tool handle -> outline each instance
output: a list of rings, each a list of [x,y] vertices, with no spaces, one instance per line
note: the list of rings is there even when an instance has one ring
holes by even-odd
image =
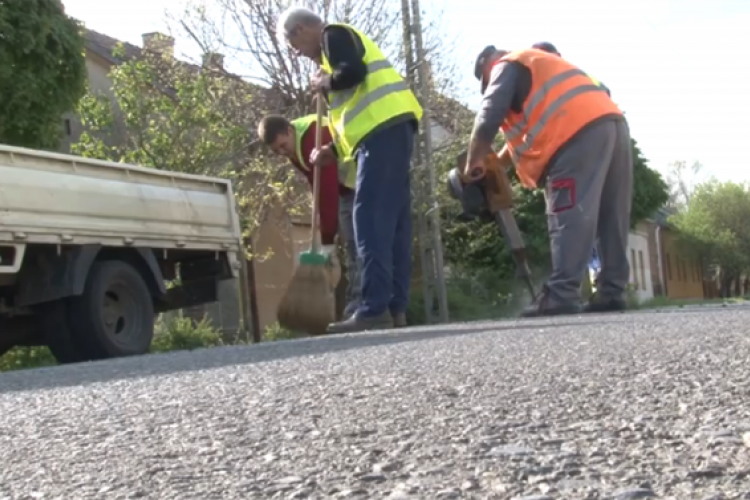
[[[320,182],[322,165],[320,166],[313,166],[313,185],[312,208],[311,233],[311,247],[313,253],[319,253],[320,249],[320,238],[318,233],[319,215]],[[315,141],[315,149],[320,150],[322,143],[322,121],[324,110],[323,94],[319,93],[316,98],[317,115]]]

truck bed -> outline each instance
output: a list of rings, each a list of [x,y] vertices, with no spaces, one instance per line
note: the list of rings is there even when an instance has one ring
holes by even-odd
[[[143,167],[0,145],[0,243],[93,244],[160,248],[201,249],[239,251],[241,235],[231,183],[227,180],[157,170]]]

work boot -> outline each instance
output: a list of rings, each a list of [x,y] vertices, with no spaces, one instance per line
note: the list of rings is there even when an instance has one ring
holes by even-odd
[[[383,330],[393,328],[394,324],[391,313],[387,311],[380,315],[372,317],[367,317],[356,313],[346,320],[330,324],[327,331],[332,334],[361,332],[371,330]]]
[[[533,303],[522,311],[520,316],[526,318],[551,316],[566,315],[573,315],[582,313],[580,304],[555,304],[550,298],[549,288],[545,285]]]
[[[408,326],[406,317],[406,313],[401,312],[403,313],[392,313],[393,323],[394,328],[402,328]]]
[[[596,293],[593,293],[588,302],[584,307],[584,312],[589,313],[624,312],[627,308],[627,305],[625,299],[614,297],[603,297]]]

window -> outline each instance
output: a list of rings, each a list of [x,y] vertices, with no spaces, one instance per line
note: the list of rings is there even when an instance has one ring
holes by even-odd
[[[639,287],[637,271],[637,263],[635,254],[635,250],[631,248],[631,270],[633,279],[634,289],[638,290]]]
[[[672,281],[672,270],[670,258],[670,254],[666,252],[666,263],[668,280]]]
[[[65,132],[67,136],[71,136],[72,132],[71,122],[70,119],[66,119],[64,120]]]
[[[639,249],[638,253],[640,268],[641,285],[644,290],[646,289],[646,283],[645,272],[644,259],[643,252]]]

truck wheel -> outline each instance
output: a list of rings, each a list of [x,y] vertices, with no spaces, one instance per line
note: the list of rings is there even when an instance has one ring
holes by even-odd
[[[40,319],[40,324],[42,332],[44,336],[44,342],[59,364],[84,362],[89,360],[82,350],[79,341],[74,335],[68,320],[67,300],[58,300],[41,306],[37,311],[37,315]]]
[[[130,265],[121,261],[101,261],[93,264],[89,272],[84,292],[81,296],[70,298],[69,317],[71,326],[85,353],[93,359],[103,359],[144,354],[149,351],[154,333],[154,308],[151,294],[139,272]]]

